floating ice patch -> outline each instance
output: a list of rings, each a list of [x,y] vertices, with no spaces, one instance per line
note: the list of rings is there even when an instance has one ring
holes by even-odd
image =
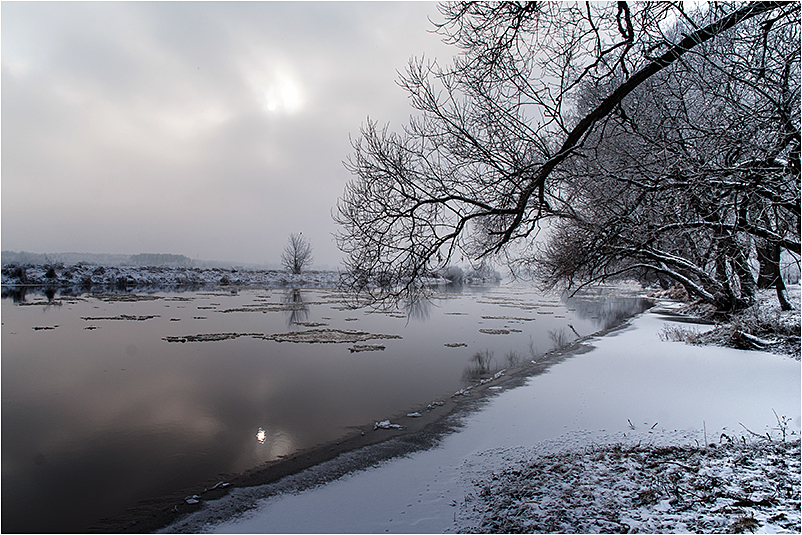
[[[504,329],[479,329],[479,332],[486,334],[497,335],[503,335],[510,334],[512,330]]]
[[[93,297],[106,302],[129,302],[150,301],[162,299],[164,297],[148,294],[93,294]]]
[[[174,336],[168,336],[161,339],[170,342],[208,342],[230,340],[245,336],[279,342],[312,343],[353,343],[362,342],[374,339],[402,339],[400,335],[375,334],[359,331],[346,331],[335,329],[311,329],[303,331],[298,331],[268,335],[261,333],[206,333],[194,335]],[[355,346],[355,351],[365,351],[382,350],[385,346]]]
[[[375,422],[374,426],[374,430],[381,429],[403,429],[403,426],[396,424],[390,422],[390,420],[386,420],[379,422]]]
[[[505,374],[506,370],[505,368],[505,370],[501,370],[496,373],[491,377],[490,378],[482,379],[479,384],[482,385],[495,380],[501,377]]]
[[[264,336],[263,338],[280,342],[311,343],[353,343],[362,342],[375,339],[401,339],[402,337],[398,335],[374,334],[361,331],[348,331],[336,329],[309,329],[311,330],[289,332]]]
[[[293,304],[247,304],[241,307],[221,310],[222,313],[247,312],[259,312],[263,313],[274,312],[289,312],[308,309],[309,306],[317,303],[312,302],[303,302],[305,303]]]
[[[381,351],[385,350],[385,346],[381,345],[362,345],[356,344],[348,350],[353,353],[357,352],[374,351]]]
[[[107,317],[81,317],[81,319],[88,321],[113,320],[138,321],[144,321],[155,318],[160,317],[159,315],[144,315],[140,316],[130,315],[120,314],[122,315]]]
[[[469,395],[473,388],[473,386],[469,386],[467,387],[459,390],[452,395],[452,397],[464,396]]]
[[[482,316],[482,319],[491,320],[495,320],[516,321],[520,322],[531,321],[535,321],[535,318],[518,317],[504,316]]]
[[[182,343],[189,342],[208,342],[229,340],[244,336],[263,337],[262,333],[206,333],[202,334],[181,336],[168,336],[161,339],[170,342],[178,342]]]

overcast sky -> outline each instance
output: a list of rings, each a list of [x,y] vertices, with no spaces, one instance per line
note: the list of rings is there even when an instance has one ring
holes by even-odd
[[[453,49],[442,44],[427,17],[441,21],[436,4],[428,2],[219,2],[2,2],[2,249],[33,252],[174,253],[204,260],[225,260],[247,263],[277,263],[290,232],[301,232],[312,241],[316,263],[336,267],[341,257],[331,235],[337,230],[330,215],[350,176],[341,163],[351,151],[348,135],[356,136],[368,116],[397,130],[412,112],[405,93],[395,83],[411,57],[437,58],[449,63]]]

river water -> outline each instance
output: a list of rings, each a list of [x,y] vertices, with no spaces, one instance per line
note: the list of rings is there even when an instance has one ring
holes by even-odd
[[[289,289],[65,296],[32,293],[2,300],[2,532],[84,532],[101,518],[118,515],[138,501],[250,469],[289,453],[342,437],[355,427],[427,406],[497,370],[520,365],[550,349],[612,325],[648,306],[636,293],[602,288],[565,301],[519,285],[453,288],[404,311],[386,312],[351,308],[334,289]]]

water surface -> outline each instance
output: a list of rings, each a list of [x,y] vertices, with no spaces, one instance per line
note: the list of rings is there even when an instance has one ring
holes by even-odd
[[[385,419],[447,397],[487,372],[520,364],[559,345],[603,328],[645,308],[647,302],[632,295],[613,298],[603,290],[564,302],[523,286],[500,286],[447,291],[409,310],[387,313],[349,308],[336,291],[295,289],[67,296],[34,294],[2,301],[2,531],[52,532],[86,530],[100,518],[117,515],[138,501],[256,467],[263,462],[343,436],[353,427]]]

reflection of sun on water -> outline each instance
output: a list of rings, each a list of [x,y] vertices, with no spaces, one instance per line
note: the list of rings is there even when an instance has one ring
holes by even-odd
[[[254,448],[254,453],[257,459],[261,461],[267,461],[274,460],[295,450],[295,446],[291,436],[282,430],[269,431],[263,427],[259,427],[256,433],[256,437],[258,444]]]

